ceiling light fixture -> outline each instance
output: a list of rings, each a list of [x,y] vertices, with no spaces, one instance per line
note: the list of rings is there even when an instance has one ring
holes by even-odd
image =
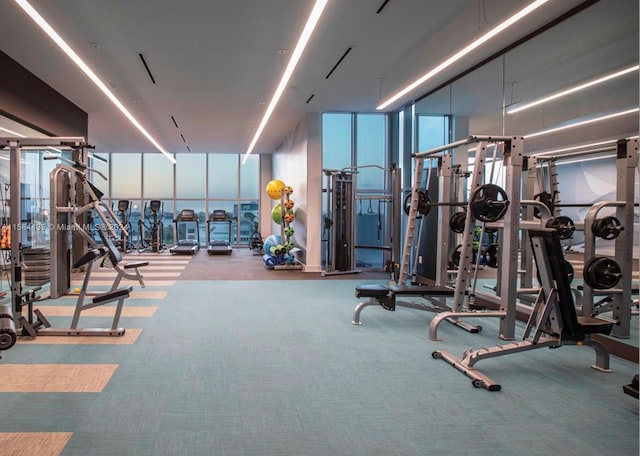
[[[377,111],[384,109],[408,93],[412,91],[466,55],[532,12],[547,2],[549,0],[537,0],[532,3],[509,18],[450,57],[428,72],[386,100],[376,107]]]
[[[158,143],[99,78],[93,71],[44,19],[26,0],[14,0],[31,18],[67,55],[86,75],[110,100],[133,125],[170,161],[175,165],[176,159]]]
[[[0,127],[0,131],[1,130],[10,134],[23,138],[26,136],[12,130],[2,127]]]
[[[594,123],[639,112],[640,108],[635,108],[627,110],[618,112],[590,119],[565,125],[548,129],[543,130],[526,135],[524,135],[524,139],[527,139],[569,129]]]
[[[617,157],[616,156],[615,154],[609,154],[607,155],[603,155],[595,157],[588,158],[584,158],[569,160],[561,160],[556,162],[556,166],[571,164],[589,162],[587,161],[592,161],[605,159]]]
[[[316,0],[315,4],[309,16],[287,66],[278,85],[259,126],[247,150],[244,155],[242,162],[244,164],[255,147],[259,138],[275,108],[289,80],[292,75],[303,52],[320,18],[328,0]]]
[[[511,114],[542,104],[546,102],[551,101],[582,90],[625,75],[638,70],[640,66],[636,65],[601,77],[574,87],[556,93],[543,98],[521,106],[508,109],[506,113]]]

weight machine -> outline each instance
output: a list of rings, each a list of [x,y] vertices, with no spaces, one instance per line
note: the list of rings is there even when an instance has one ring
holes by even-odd
[[[117,218],[109,206],[104,205],[100,200],[102,193],[89,182],[87,172],[93,172],[107,180],[101,173],[86,166],[85,150],[89,147],[82,137],[52,137],[48,138],[0,138],[0,148],[8,148],[10,161],[10,199],[11,203],[10,224],[14,237],[11,243],[11,311],[14,322],[19,330],[24,306],[36,300],[35,293],[37,289],[23,290],[23,254],[22,233],[25,228],[22,224],[21,191],[21,147],[54,147],[70,149],[74,152],[74,159],[70,160],[59,157],[50,157],[63,161],[51,172],[50,205],[51,235],[51,256],[50,297],[55,298],[69,291],[70,284],[72,232],[77,232],[89,245],[97,245],[96,241],[85,231],[84,216],[93,210],[100,218],[106,231],[113,236],[113,227],[118,225]]]
[[[561,239],[565,239],[576,230],[583,231],[584,237],[584,281],[581,290],[576,290],[578,297],[578,307],[582,316],[595,316],[607,312],[612,312],[612,318],[617,322],[610,335],[620,338],[629,338],[632,301],[632,285],[634,230],[634,209],[638,204],[635,192],[635,174],[639,162],[638,139],[621,139],[608,145],[559,156],[546,155],[537,159],[552,163],[561,158],[594,154],[614,150],[616,167],[616,200],[600,201],[593,204],[563,204],[557,197],[558,192],[553,192],[554,197],[547,203],[556,213],[556,220],[569,219],[557,224],[565,226],[559,230]],[[583,223],[574,223],[570,218],[557,215],[561,207],[583,207],[588,209]],[[597,238],[614,241],[614,252],[612,256],[606,256],[597,253],[596,244]],[[608,210],[615,210],[615,215],[601,216]]]
[[[591,334],[609,334],[615,322],[607,319],[577,316],[570,288],[568,271],[565,266],[564,257],[557,230],[550,228],[530,229],[529,234],[536,265],[542,286],[520,341],[505,345],[466,351],[460,360],[445,350],[437,350],[432,353],[433,358],[444,360],[472,379],[473,386],[491,391],[500,391],[501,385],[473,367],[477,362],[483,359],[523,352],[545,347],[557,348],[563,345],[591,346],[596,351],[596,362],[594,368],[603,372],[609,372],[609,355],[603,344],[591,338]]]
[[[355,249],[372,249],[387,251],[386,269],[393,274],[395,268],[396,260],[399,256],[400,222],[400,207],[398,203],[400,195],[400,169],[393,165],[388,169],[375,165],[365,165],[337,170],[323,169],[325,177],[326,213],[324,219],[323,234],[324,252],[322,276],[363,272],[357,268]],[[362,208],[363,201],[369,201],[370,207],[369,215],[377,216],[376,222],[378,239],[383,245],[356,244],[357,217],[362,214],[354,210],[357,203]],[[389,189],[379,193],[356,192],[356,176],[359,170],[365,168],[377,168],[385,173],[385,186]],[[377,211],[373,212],[371,205],[374,200],[377,204]],[[382,204],[386,204],[386,210],[383,216]]]

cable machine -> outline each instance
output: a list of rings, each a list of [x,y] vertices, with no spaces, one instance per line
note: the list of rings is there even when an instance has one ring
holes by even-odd
[[[373,249],[386,251],[385,268],[390,272],[394,271],[400,248],[400,211],[398,203],[400,192],[400,169],[394,166],[388,169],[375,165],[366,165],[338,170],[324,169],[325,179],[326,215],[324,219],[323,232],[324,254],[322,276],[363,272],[357,266],[355,249]],[[355,186],[358,170],[365,168],[377,168],[385,173],[385,186],[390,190],[374,193],[358,193]],[[362,205],[368,201],[367,214],[376,217],[376,229],[379,245],[364,243],[356,244],[357,217],[363,214]],[[375,201],[377,209],[372,209]],[[355,212],[356,205],[361,209]],[[370,232],[372,227],[366,226]]]

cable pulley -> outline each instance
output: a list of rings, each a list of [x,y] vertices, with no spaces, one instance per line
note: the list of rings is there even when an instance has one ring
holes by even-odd
[[[499,221],[505,214],[509,205],[508,195],[502,188],[494,184],[484,184],[473,191],[469,201],[469,207],[474,218],[482,222],[489,223]]]
[[[552,228],[556,229],[559,235],[560,239],[565,240],[570,239],[573,235],[576,228],[574,222],[570,217],[564,216],[558,216],[547,221],[546,226],[548,228]]]
[[[603,239],[612,240],[618,237],[620,233],[624,228],[619,220],[614,216],[609,216],[601,218],[595,219],[593,223],[591,228],[594,235]]]
[[[618,263],[614,260],[610,258],[602,256],[595,256],[588,261],[585,265],[583,275],[585,283],[594,289],[609,289],[614,287],[622,277],[622,272]]]

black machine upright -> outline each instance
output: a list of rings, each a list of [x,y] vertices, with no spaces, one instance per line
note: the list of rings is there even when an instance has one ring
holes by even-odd
[[[199,225],[198,217],[194,210],[190,209],[183,209],[174,220],[176,238],[178,239],[177,244],[170,249],[170,253],[175,254],[187,254],[192,255],[198,252],[200,246]],[[185,236],[182,238],[179,236]]]

